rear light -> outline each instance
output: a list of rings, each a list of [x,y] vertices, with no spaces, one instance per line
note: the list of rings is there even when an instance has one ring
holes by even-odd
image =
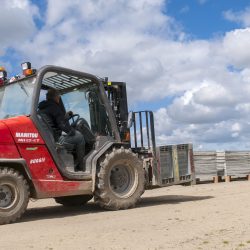
[[[33,74],[33,70],[31,69],[27,69],[23,71],[23,75],[28,76]]]

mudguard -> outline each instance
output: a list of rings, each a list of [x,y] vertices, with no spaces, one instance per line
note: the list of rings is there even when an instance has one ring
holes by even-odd
[[[14,159],[1,158],[0,161],[0,167],[10,167],[14,169],[19,171],[21,173],[27,178],[30,180],[32,179],[30,171],[26,163],[25,159],[22,158]]]

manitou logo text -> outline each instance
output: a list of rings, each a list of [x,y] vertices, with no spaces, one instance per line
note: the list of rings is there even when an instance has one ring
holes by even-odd
[[[38,138],[38,133],[24,133],[16,132],[16,137],[19,138]]]
[[[32,159],[30,160],[30,164],[36,164],[45,162],[45,158],[43,157],[44,158]]]
[[[15,136],[16,136],[18,142],[25,143],[39,143],[38,133],[28,133],[16,132]]]

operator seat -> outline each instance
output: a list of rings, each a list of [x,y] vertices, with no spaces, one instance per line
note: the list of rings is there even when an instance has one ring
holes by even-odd
[[[53,143],[56,143],[56,139],[54,135],[53,124],[50,118],[44,113],[40,111],[37,111],[37,115],[40,122],[42,124],[43,130],[48,131],[50,132],[48,133],[47,133],[50,139]]]
[[[37,114],[38,118],[40,121],[42,125],[44,130],[48,131],[50,133],[47,133],[52,143],[56,145],[56,148],[65,148],[68,152],[69,153],[73,153],[74,147],[74,145],[72,144],[66,143],[64,142],[63,144],[59,142],[60,134],[59,136],[59,131],[55,128],[51,119],[48,115],[40,111],[38,111]]]

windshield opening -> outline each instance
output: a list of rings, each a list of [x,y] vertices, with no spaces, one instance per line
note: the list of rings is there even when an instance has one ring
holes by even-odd
[[[14,83],[0,87],[0,119],[3,119],[16,116],[25,115],[30,115],[31,111],[31,106],[34,87],[34,84],[37,78],[33,77],[32,78],[24,79]]]

